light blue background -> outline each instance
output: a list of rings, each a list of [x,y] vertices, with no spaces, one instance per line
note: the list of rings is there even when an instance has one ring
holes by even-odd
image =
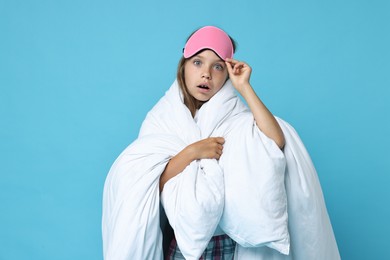
[[[0,137],[0,259],[102,259],[101,223],[101,202],[104,180],[111,165],[120,152],[136,137],[143,118],[174,80],[177,64],[186,38],[195,28],[210,24],[222,27],[239,42],[236,58],[247,61],[253,67],[252,84],[273,113],[291,123],[300,134],[316,165],[341,254],[343,259],[390,259],[390,194],[389,139],[390,83],[390,1],[311,1],[165,1],[77,1],[73,0],[43,1],[0,0]]]

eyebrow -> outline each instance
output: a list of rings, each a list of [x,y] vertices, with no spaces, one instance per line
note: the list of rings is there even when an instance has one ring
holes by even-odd
[[[198,54],[194,56],[193,57],[193,58],[197,57],[202,59],[206,59],[207,58],[201,55],[202,54]],[[224,63],[224,61],[220,58],[218,56],[218,59],[212,61],[215,62],[220,62]]]

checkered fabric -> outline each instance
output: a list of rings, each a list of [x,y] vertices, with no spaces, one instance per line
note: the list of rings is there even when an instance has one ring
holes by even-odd
[[[217,236],[212,237],[207,247],[199,259],[200,260],[231,260],[234,258],[234,254],[236,242],[234,241],[228,236],[226,234]],[[169,247],[168,254],[165,258],[165,260],[181,260],[185,259],[177,245],[175,238],[174,237]]]

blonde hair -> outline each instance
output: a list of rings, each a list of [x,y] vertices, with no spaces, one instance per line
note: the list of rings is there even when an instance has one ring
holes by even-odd
[[[192,58],[191,57],[186,59],[183,55],[179,61],[177,71],[177,79],[179,87],[180,88],[183,95],[183,101],[184,103],[190,111],[192,115],[193,116],[194,116],[197,109],[199,109],[204,102],[198,100],[193,97],[189,92],[187,87],[185,83],[185,65],[188,60]],[[236,48],[236,44],[235,40],[231,37],[229,35],[231,42],[232,40],[233,48],[233,52],[235,52]],[[188,42],[188,39],[197,31],[194,31],[187,39]]]

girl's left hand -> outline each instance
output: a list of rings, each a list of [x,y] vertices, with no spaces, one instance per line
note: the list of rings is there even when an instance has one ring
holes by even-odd
[[[228,70],[229,77],[232,82],[233,86],[241,93],[241,90],[246,87],[245,86],[249,85],[249,82],[252,70],[250,66],[244,62],[235,60],[233,59],[227,58],[225,62],[226,65]]]

